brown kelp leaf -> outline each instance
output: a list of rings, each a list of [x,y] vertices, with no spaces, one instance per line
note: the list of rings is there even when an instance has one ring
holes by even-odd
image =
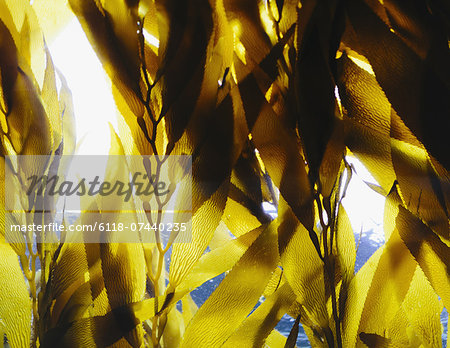
[[[261,185],[262,173],[256,156],[254,147],[248,142],[240,155],[233,168],[231,182],[239,190],[250,200],[254,202],[254,204],[261,204],[263,199]]]
[[[17,26],[17,28],[20,32],[19,36],[20,40],[20,44],[17,44],[18,49],[21,53],[21,57],[25,58],[26,65],[30,67],[30,71],[27,71],[27,74],[34,77],[38,86],[42,88],[45,72],[46,62],[45,43],[43,34],[40,27],[38,18],[31,5],[27,0],[21,0],[17,1],[10,1],[15,5],[12,5],[16,8],[23,5],[25,11],[20,15],[20,11],[11,11],[16,19],[24,14],[23,23]]]
[[[400,200],[395,190],[387,197],[384,226],[385,232],[388,239],[383,248],[367,293],[359,325],[359,332],[367,332],[379,334],[384,336],[384,330],[394,318],[398,312],[403,301],[410,286],[417,264],[408,251],[399,234],[399,228],[395,221],[398,207],[394,204]]]
[[[261,112],[252,130],[253,143],[258,150],[263,161],[266,169],[274,183],[279,188],[280,193],[290,206],[297,217],[304,225],[308,229],[312,229],[313,225],[312,204],[312,193],[305,167],[305,163],[301,153],[299,141],[298,137],[293,129],[287,128],[279,119],[267,102],[264,101]]]
[[[23,0],[3,0],[0,4],[1,21],[8,29],[13,39],[19,53],[19,57],[21,68],[26,71],[26,75],[33,76],[33,80],[36,79],[36,85],[41,87],[43,82],[45,66],[45,58],[44,41],[37,17],[32,8],[29,1]],[[15,73],[12,69],[11,73]]]
[[[197,311],[198,307],[192,298],[190,294],[188,294],[182,298],[182,314],[185,325],[186,328],[188,324],[191,320]]]
[[[164,333],[162,339],[165,346],[170,347],[176,347],[180,346],[185,326],[183,316],[174,306],[167,314],[167,323],[164,328]]]
[[[390,134],[391,106],[383,91],[379,86],[374,76],[356,65],[345,51],[338,61],[338,78],[337,83],[342,104],[346,111],[346,116],[344,116],[345,143],[353,153],[368,169],[386,193],[389,192],[396,178],[392,163],[391,154]]]
[[[433,35],[430,50],[425,48],[430,42],[421,43],[421,47],[427,51],[427,57],[422,58],[398,36],[394,29],[389,28],[364,2],[347,2],[347,12],[357,40],[358,48],[369,60],[378,81],[385,92],[390,102],[399,115],[432,155],[436,157],[447,169],[450,165],[447,153],[447,146],[438,139],[446,139],[445,127],[435,127],[439,124],[446,124],[450,108],[448,94],[449,89],[448,84],[450,73],[444,57],[449,57],[447,39],[440,30],[438,36]],[[420,10],[420,17],[433,22],[424,4],[414,10]],[[404,10],[414,6],[402,6]],[[393,6],[387,9],[392,12]],[[434,30],[438,24],[433,24]],[[439,62],[434,62],[437,58]]]
[[[51,132],[51,126],[45,110],[38,90],[31,77],[25,74],[24,70],[18,69],[18,75],[13,90],[13,95],[12,108],[7,118],[9,133],[4,137],[4,141],[11,144],[8,150],[8,154],[13,155],[21,155],[18,159],[19,173],[19,179],[25,182],[33,175],[41,176],[46,173],[49,164],[47,158],[38,158],[33,155],[48,155],[52,153]],[[25,207],[26,210],[31,209],[37,204],[41,204],[40,201],[31,196]],[[36,215],[36,219],[42,217],[42,215]],[[38,206],[38,210],[43,208]]]
[[[360,332],[359,337],[364,344],[369,347],[374,348],[386,348],[391,347],[390,342],[391,344],[391,340],[379,334],[373,333]]]
[[[334,1],[330,4],[317,1],[311,15],[306,5],[306,11],[302,8],[298,9],[300,23],[307,21],[302,35],[297,34],[297,44],[298,56],[295,68],[295,89],[297,102],[298,122],[298,129],[303,143],[307,161],[310,169],[309,176],[312,182],[316,181],[320,165],[328,142],[333,131],[335,114],[337,110],[334,93],[335,58],[343,28],[344,21],[341,5]]]
[[[50,153],[51,147],[50,131],[51,127],[37,90],[30,77],[25,74],[26,73],[19,68],[16,82],[13,91],[14,95],[12,101],[13,108],[7,118],[8,125],[10,130],[10,136],[11,142],[17,154],[24,155],[45,155]]]
[[[197,208],[217,190],[224,180],[229,180],[228,178],[234,163],[237,159],[240,152],[236,147],[246,135],[238,133],[235,128],[235,116],[233,112],[231,97],[227,97],[217,108],[211,116],[195,119],[195,123],[189,125],[187,131],[188,137],[192,137],[193,143],[192,167],[193,185],[193,197],[192,201],[193,211],[195,212]],[[196,127],[201,119],[203,123],[200,129]]]
[[[89,278],[90,288],[92,299],[92,308],[89,308],[89,316],[105,315],[111,308],[105,286],[102,267],[100,252],[100,244],[86,243],[85,246],[86,257],[88,265],[89,271]],[[90,223],[94,221],[86,221]]]
[[[45,318],[47,326],[43,333],[43,342],[56,345],[69,342],[77,337],[78,342],[95,342],[103,346],[102,340],[113,340],[111,344],[117,340],[126,340],[134,346],[142,341],[142,327],[135,327],[134,309],[130,309],[127,305],[143,299],[145,288],[145,266],[142,247],[136,243],[71,244],[64,243],[52,268],[52,282],[48,285],[45,293],[47,306],[47,313]],[[96,197],[82,201],[83,208],[91,211],[124,209],[124,206],[117,206],[117,201],[109,196],[101,199]],[[116,157],[108,166],[106,180],[112,181],[110,176],[124,180],[126,168],[123,164],[113,169],[118,160]],[[86,225],[94,225],[96,218],[88,214],[82,214],[79,222]],[[112,133],[112,150],[115,154],[123,152],[116,136]],[[101,329],[115,329],[116,334],[109,337],[103,337],[108,334]],[[101,222],[112,222],[105,217]],[[80,261],[74,263],[74,258]],[[109,240],[115,240],[110,236]],[[85,317],[94,317],[89,319]]]
[[[50,276],[43,297],[39,305],[42,321],[40,328],[40,336],[42,340],[52,328],[66,326],[73,322],[89,316],[104,315],[111,310],[105,289],[100,257],[100,251],[99,244],[91,244],[71,243],[67,241],[59,246],[56,252],[50,268]],[[93,219],[89,219],[82,215],[77,224],[94,224]],[[91,205],[89,209],[96,210],[97,206]],[[72,260],[78,260],[75,264]]]
[[[231,184],[229,190],[227,202],[222,220],[226,225],[231,233],[236,236],[239,236],[258,226],[271,220],[270,216],[263,211],[262,204],[258,205],[254,204],[244,193]]]
[[[244,64],[240,59],[235,59],[233,65],[239,90],[241,104],[244,112],[248,128],[252,129],[256,120],[267,101],[265,96],[269,89],[273,85],[280,73],[278,66],[278,62],[282,59],[285,46],[291,39],[295,32],[295,25],[292,25],[281,40],[274,45],[262,59],[261,61],[254,61],[250,56],[251,63]],[[235,103],[238,98],[234,98],[233,101]],[[278,89],[278,86],[273,87]]]
[[[272,275],[264,291],[263,295],[266,299],[270,296],[284,284],[286,283],[285,277],[284,279],[283,276],[284,271],[280,265],[278,265],[278,266],[272,274]]]
[[[281,20],[280,18],[278,25],[279,23],[280,32],[284,34],[292,24],[297,22],[297,12],[296,10],[298,6],[298,2],[295,0],[285,0],[281,1],[283,3],[282,10],[283,11],[278,10],[279,15],[280,13]]]
[[[286,348],[294,348],[298,337],[299,326],[300,320],[300,314],[296,319],[293,326],[292,327],[286,342],[285,347]]]
[[[180,146],[174,151],[192,151],[192,172],[193,176],[192,199],[193,214],[192,229],[192,243],[182,244],[175,244],[173,248],[170,273],[171,285],[176,286],[189,271],[206,248],[222,216],[228,193],[231,169],[241,152],[244,141],[248,133],[239,120],[239,115],[234,114],[231,99],[228,95],[217,107],[214,113],[208,115],[200,113],[194,114],[183,137],[179,142]]]
[[[9,5],[7,1],[1,1],[0,6],[1,20],[8,30],[13,39],[16,46],[18,46],[19,42],[19,33],[16,27],[15,20],[12,13],[10,3]],[[19,6],[23,6],[23,1],[21,4],[18,0]],[[23,15],[23,12],[18,15]],[[13,11],[16,12],[20,12],[18,11]]]
[[[261,23],[258,5],[258,1],[254,0],[244,2],[237,0],[223,0],[226,15],[229,22],[237,36],[244,46],[248,56],[250,57],[253,62],[259,63],[269,52],[271,45],[270,39],[265,32]]]
[[[437,39],[433,41],[432,35],[435,34],[441,35],[442,31],[438,29],[440,24],[433,21],[433,17],[429,10],[426,8],[426,4],[414,3],[402,3],[396,0],[390,0],[383,3],[383,8],[386,16],[385,23],[390,26],[399,37],[423,59],[426,55],[432,43],[436,44]]]
[[[88,346],[97,347],[95,346],[106,347],[115,344],[127,346],[127,344],[122,337],[130,334],[141,321],[133,315],[134,311],[140,306],[140,302],[136,304],[130,304],[119,307],[101,316],[89,317],[58,326],[48,331],[42,341],[42,346],[47,347],[67,347]],[[116,320],[120,317],[120,321]]]
[[[122,95],[120,90],[116,86],[112,86],[112,91],[118,112],[119,133],[126,153],[136,155],[153,155],[153,149],[146,136],[150,132],[152,131],[152,124],[149,115],[145,113],[137,119],[135,114],[128,104],[126,96]],[[142,129],[139,123],[145,123],[146,134]],[[150,131],[146,129],[150,127]]]
[[[424,148],[423,145],[405,124],[395,111],[392,109],[391,113],[390,130],[390,134],[392,138],[406,142],[412,145]]]
[[[414,333],[411,328],[404,310],[402,306],[397,312],[390,324],[385,332],[384,336],[389,338],[392,346],[410,346],[414,344],[417,340]]]
[[[426,222],[429,227],[443,238],[449,240],[450,236],[449,227],[449,214],[446,207],[444,195],[448,196],[450,193],[443,190],[449,182],[445,177],[439,177],[430,163],[429,158],[425,150],[421,147],[416,146],[392,138],[391,143],[391,149],[392,159],[398,182],[399,192],[405,205],[408,209]]]
[[[273,46],[269,52],[259,63],[253,70],[253,73],[260,75],[259,68],[273,81],[275,81],[280,74],[278,65],[276,63],[278,59],[283,59],[283,53],[286,46],[291,40],[294,37],[296,26],[295,24],[292,24],[281,39]]]
[[[175,0],[156,1],[156,5],[159,11],[160,45],[159,54],[162,58],[157,78],[161,77],[157,83],[161,84],[162,108],[159,117],[166,116],[166,127],[171,147],[178,141],[188,123],[189,119],[195,108],[198,99],[202,98],[201,91],[208,82],[214,82],[214,87],[217,92],[217,80],[206,74],[207,59],[209,58],[207,49],[212,31],[212,10],[208,1],[189,1],[179,2]],[[205,103],[202,99],[198,103]],[[150,18],[146,20],[154,20]]]
[[[230,198],[247,208],[257,219],[263,223],[271,219],[263,210],[262,203],[264,201],[273,201],[276,197],[263,197],[263,192],[265,193],[269,191],[268,185],[269,185],[267,176],[263,173],[255,153],[255,148],[248,143],[242,152],[233,169],[231,177],[231,184],[229,198]]]
[[[231,185],[229,191],[227,200],[222,220],[226,225],[227,233],[231,233],[235,236],[238,237],[261,225],[262,222],[268,222],[263,218],[259,219],[254,214],[245,204],[245,195],[233,185]]]
[[[334,205],[332,196],[334,191],[339,188],[338,182],[344,170],[343,159],[346,153],[345,142],[345,123],[340,119],[335,119],[333,132],[324,152],[322,162],[319,170],[320,190],[321,195],[324,197],[325,209],[329,210]]]
[[[14,41],[8,29],[1,19],[0,22],[0,49],[2,53],[0,57],[1,94],[0,92],[1,104],[1,109],[4,114],[0,117],[5,117],[10,111],[13,95],[13,89],[17,76],[18,63],[16,45],[15,47]],[[4,121],[2,121],[2,127],[4,132],[9,131],[5,126]]]
[[[191,138],[193,155],[192,162],[192,173],[193,177],[192,190],[192,243],[178,243],[173,246],[172,259],[170,271],[171,284],[175,286],[179,284],[207,247],[222,216],[228,194],[231,169],[241,150],[237,144],[243,143],[243,139],[248,134],[240,129],[236,124],[232,110],[231,98],[227,97],[218,107],[214,114],[202,117],[198,115],[191,120],[192,124],[188,126],[185,136]]]

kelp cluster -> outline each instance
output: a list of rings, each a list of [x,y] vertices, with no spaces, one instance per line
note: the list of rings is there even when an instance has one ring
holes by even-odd
[[[43,346],[48,347],[219,347],[294,347],[301,322],[312,346],[345,347],[441,347],[441,309],[450,307],[449,161],[447,136],[449,109],[449,7],[442,1],[353,0],[341,1],[247,0],[68,0],[110,79],[120,125],[118,134],[112,131],[110,154],[156,155],[156,168],[162,167],[164,155],[192,155],[192,241],[178,244],[174,235],[165,244],[155,230],[155,243],[71,243],[64,240],[33,245],[33,235],[29,233],[16,243],[6,242],[2,231],[0,274],[0,327],[11,347]],[[73,116],[70,94],[61,74],[62,88],[57,89],[55,71],[39,27],[52,28],[46,16],[37,16],[28,1],[1,0],[0,4],[1,142],[2,155],[49,155],[52,161],[37,170],[33,163],[20,162],[15,169],[17,179],[38,170],[48,173],[64,169],[57,157],[74,152]],[[385,245],[379,248],[359,271],[355,272],[356,250],[354,232],[341,202],[354,170],[345,160],[347,155],[357,156],[379,183],[370,187],[386,198],[384,217]],[[225,277],[199,309],[189,292],[224,272]],[[144,213],[156,208],[156,215],[135,218],[162,222],[165,201],[134,207]],[[285,313],[296,319],[288,338],[274,328]],[[17,196],[17,203],[32,213],[40,197],[28,202]],[[277,208],[276,219],[264,212],[262,202],[269,202]],[[93,200],[99,211],[115,203],[107,200]],[[122,168],[109,167],[108,176],[123,175]],[[165,264],[170,249],[170,266]]]

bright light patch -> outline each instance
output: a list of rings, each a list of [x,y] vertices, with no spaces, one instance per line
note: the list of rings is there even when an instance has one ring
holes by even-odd
[[[367,72],[372,75],[375,75],[371,65],[364,61],[352,55],[349,55],[349,57],[354,63]]]
[[[103,155],[109,153],[110,137],[109,122],[117,130],[116,110],[114,101],[111,92],[111,84],[102,67],[100,62],[88,41],[78,21],[75,19],[70,22],[49,47],[56,68],[60,70],[66,79],[72,93],[76,123],[77,144],[78,144],[77,154],[90,154]]]
[[[339,93],[338,86],[335,86],[334,92],[335,96],[336,99],[340,110],[341,110],[341,114],[342,112],[342,106],[340,97]]]
[[[385,197],[373,191],[365,182],[369,182],[378,185],[376,181],[370,173],[359,160],[354,157],[347,156],[346,161],[353,166],[356,172],[352,176],[345,196],[342,203],[349,217],[354,233],[365,232],[372,231],[368,235],[369,239],[378,242],[384,242],[383,222]]]
[[[245,64],[246,64],[246,59],[245,55],[246,51],[245,48],[241,42],[236,38],[234,44],[234,46],[235,52],[239,59]]]
[[[149,33],[148,32],[146,29],[143,29],[143,35],[146,41],[151,45],[157,48],[159,48],[159,40],[154,36]]]
[[[274,205],[269,202],[263,202],[263,208],[265,212],[269,214],[272,218],[276,218],[277,216],[277,209]]]
[[[265,98],[270,104],[271,96],[272,96],[273,84],[269,87],[269,88],[265,94]]]

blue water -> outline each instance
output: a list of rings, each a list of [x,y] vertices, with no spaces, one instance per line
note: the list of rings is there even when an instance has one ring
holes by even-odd
[[[443,326],[443,333],[442,337],[443,347],[446,348],[447,344],[448,326],[448,313],[445,307],[441,314],[441,322]]]

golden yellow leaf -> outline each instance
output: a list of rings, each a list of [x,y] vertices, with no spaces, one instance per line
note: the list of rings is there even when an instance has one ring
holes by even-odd
[[[266,338],[270,333],[295,300],[296,296],[288,284],[284,282],[272,295],[265,299],[263,303],[251,314],[244,320],[239,328],[228,339],[223,346],[230,348],[240,346],[262,346]]]
[[[273,222],[261,234],[237,263],[230,272],[200,308],[186,329],[181,347],[197,347],[201,345],[212,347],[220,346],[232,333],[248,315],[260,297],[278,261],[278,251],[276,237],[276,227]]]
[[[0,264],[0,272],[2,279],[0,283],[0,318],[4,326],[4,331],[6,334],[8,341],[12,348],[20,348],[30,346],[31,330],[31,301],[23,273],[20,266],[17,255],[11,247],[4,240],[0,242],[0,254],[2,261]]]

